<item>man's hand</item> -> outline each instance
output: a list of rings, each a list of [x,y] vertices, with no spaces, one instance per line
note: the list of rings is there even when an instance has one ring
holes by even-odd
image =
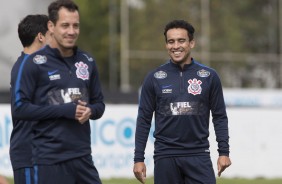
[[[91,109],[88,107],[86,107],[87,103],[80,100],[79,99],[78,104],[76,110],[76,112],[75,119],[79,121],[82,124],[86,122],[88,120],[89,120],[90,117],[92,113],[91,114]]]
[[[144,162],[138,162],[134,164],[134,166],[133,171],[136,178],[143,184],[145,184],[146,174],[146,166]]]
[[[86,107],[78,104],[76,107],[76,111],[75,118],[77,120],[81,117],[86,110]]]
[[[222,172],[228,167],[231,165],[231,161],[229,157],[227,156],[219,156],[217,163],[218,171],[218,176],[220,177]]]
[[[78,121],[82,124],[83,124],[88,120],[89,120],[92,113],[91,114],[91,109],[88,107],[84,107],[86,108],[84,112],[81,116],[81,117],[78,118]]]

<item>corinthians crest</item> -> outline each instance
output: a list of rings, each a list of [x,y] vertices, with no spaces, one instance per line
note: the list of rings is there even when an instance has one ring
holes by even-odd
[[[88,80],[89,78],[88,65],[84,63],[81,61],[76,63],[75,62],[76,69],[77,67],[76,72],[77,78],[79,78],[83,80]]]
[[[188,93],[195,95],[201,94],[202,89],[201,86],[202,82],[201,80],[197,80],[195,77],[192,81],[191,79],[189,80],[188,81],[189,84],[188,89]]]

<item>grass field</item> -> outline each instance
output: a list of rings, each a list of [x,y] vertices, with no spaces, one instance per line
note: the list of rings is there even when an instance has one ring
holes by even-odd
[[[229,179],[219,178],[221,179],[217,179],[217,184],[282,184],[282,178],[280,179],[260,179],[262,178],[254,179]],[[135,179],[120,179],[114,178],[116,179],[103,180],[102,183],[105,184],[141,184]],[[153,178],[147,178],[146,183],[147,184],[153,184]],[[13,179],[9,179],[10,184],[14,184],[12,180]]]

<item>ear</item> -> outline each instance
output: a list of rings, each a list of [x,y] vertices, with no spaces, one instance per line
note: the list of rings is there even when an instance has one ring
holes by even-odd
[[[53,22],[49,20],[47,24],[48,28],[48,30],[51,32],[49,33],[53,33],[54,29],[54,23]]]
[[[39,41],[42,42],[44,41],[44,37],[42,33],[40,31],[37,35]]]
[[[189,44],[190,44],[190,48],[194,48],[195,46],[195,40],[193,40],[195,39],[191,40]]]

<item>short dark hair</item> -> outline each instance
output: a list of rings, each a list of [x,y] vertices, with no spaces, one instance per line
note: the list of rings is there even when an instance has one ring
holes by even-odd
[[[193,26],[189,23],[184,20],[174,20],[170,22],[165,26],[164,32],[165,40],[166,42],[167,40],[167,31],[174,28],[182,28],[187,30],[188,38],[189,36],[189,41],[193,40],[194,38],[194,34],[195,30]]]
[[[50,21],[52,21],[55,25],[59,17],[58,16],[58,11],[63,7],[67,9],[72,12],[77,11],[79,11],[79,9],[77,5],[71,0],[57,0],[53,2],[48,6],[48,13]]]
[[[28,15],[24,18],[22,19],[18,25],[18,35],[23,47],[27,47],[31,45],[38,34],[38,33],[42,33],[44,36],[48,30],[47,24],[49,19],[47,15],[37,14],[35,15]]]

